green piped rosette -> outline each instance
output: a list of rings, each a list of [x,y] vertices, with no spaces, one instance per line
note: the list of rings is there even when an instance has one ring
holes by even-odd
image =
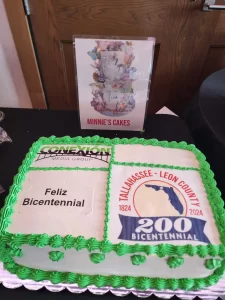
[[[104,261],[105,259],[105,254],[101,253],[93,253],[91,254],[90,255],[90,259],[93,263],[98,264]]]
[[[23,253],[21,249],[19,248],[15,249],[11,249],[10,251],[10,255],[17,257],[22,257],[23,255]]]
[[[52,262],[57,262],[64,259],[64,253],[60,251],[51,251],[50,253],[49,251],[49,256],[50,260],[54,261]]]
[[[132,257],[131,255],[131,260],[132,264],[138,266],[144,264],[146,261],[146,257],[142,255],[133,255]]]
[[[221,260],[219,259],[207,259],[205,262],[205,267],[210,270],[217,269],[219,267],[221,267]]]
[[[79,137],[72,138],[68,136],[61,138],[52,137],[48,138],[43,137],[33,144],[22,165],[19,169],[19,173],[14,178],[14,182],[6,199],[4,208],[1,210],[0,231],[0,259],[4,264],[4,268],[10,272],[17,275],[21,279],[29,279],[37,281],[44,280],[50,280],[53,284],[62,283],[76,283],[81,287],[85,287],[89,285],[94,285],[98,287],[111,286],[116,288],[120,287],[141,289],[145,290],[150,288],[159,290],[166,289],[174,290],[178,289],[189,290],[197,290],[207,286],[216,284],[223,275],[225,268],[225,264],[224,260],[225,256],[225,216],[221,194],[217,188],[214,176],[203,154],[193,145],[188,145],[184,142],[175,142],[159,141],[155,139],[149,140],[135,138],[129,139],[116,139],[103,138],[96,136],[83,138]],[[125,145],[132,144],[148,145],[187,150],[192,151],[195,155],[200,165],[199,169],[193,168],[182,168],[175,166],[164,165],[140,164],[155,167],[187,170],[191,169],[199,171],[211,206],[216,224],[220,234],[220,239],[222,243],[219,245],[210,245],[212,244],[194,246],[190,245],[177,246],[170,244],[160,244],[152,246],[144,245],[140,244],[130,245],[124,243],[114,244],[107,239],[108,235],[108,231],[111,171],[109,166],[109,173],[107,190],[106,211],[104,234],[104,238],[101,242],[94,238],[86,239],[82,236],[74,237],[70,235],[63,237],[59,235],[50,236],[46,234],[12,234],[7,232],[7,228],[10,223],[17,197],[25,178],[26,173],[32,170],[31,165],[37,153],[41,146],[51,144],[78,144],[83,145],[88,144],[105,145],[112,146],[113,151],[114,145],[121,144]],[[47,246],[55,248],[63,247],[65,250],[72,249],[79,251],[86,248],[90,253],[97,250],[104,254],[114,251],[118,256],[125,255],[155,255],[161,258],[168,256],[173,257],[181,257],[184,255],[192,256],[197,255],[203,259],[210,255],[213,258],[219,258],[221,266],[216,262],[206,262],[206,268],[214,266],[216,269],[212,274],[205,278],[171,279],[124,276],[85,275],[68,272],[46,271],[22,266],[16,263],[13,258],[17,254],[21,255],[20,251],[10,252],[6,245],[10,245],[13,250],[18,249],[24,244],[41,248]],[[112,153],[111,160],[114,161],[114,153]]]
[[[184,261],[184,258],[180,257],[169,257],[167,261],[168,266],[171,268],[177,268],[183,265]]]

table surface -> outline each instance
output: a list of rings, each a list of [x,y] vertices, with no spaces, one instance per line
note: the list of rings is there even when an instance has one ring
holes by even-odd
[[[18,168],[32,144],[35,141],[42,136],[49,136],[53,135],[60,137],[67,135],[72,137],[77,136],[87,136],[98,135],[111,138],[118,137],[125,137],[130,138],[132,137],[155,138],[159,140],[176,141],[185,141],[188,143],[194,143],[188,129],[183,121],[176,116],[166,115],[154,115],[147,118],[145,126],[145,133],[138,132],[112,131],[80,130],[78,113],[71,111],[53,111],[21,109],[15,109],[5,108],[1,109],[5,114],[5,119],[0,124],[7,132],[14,143],[5,143],[0,146],[0,184],[4,187],[5,191],[0,197],[0,208],[2,207],[9,188],[13,181],[13,178],[17,172]],[[7,289],[0,285],[0,296],[4,299],[21,299],[25,300],[30,298],[37,299],[57,300],[62,298],[65,300],[74,298],[85,299],[91,299],[100,297],[91,294],[88,292],[78,295],[65,291],[58,293],[53,293],[44,289],[34,292],[21,288],[14,290]],[[104,299],[116,298],[109,293],[101,297]],[[135,296],[129,295],[125,299],[135,299]],[[152,296],[148,299],[158,299],[156,296]],[[171,299],[179,299],[175,297]]]

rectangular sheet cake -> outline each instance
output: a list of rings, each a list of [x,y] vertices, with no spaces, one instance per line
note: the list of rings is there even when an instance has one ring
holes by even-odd
[[[128,139],[92,137],[59,138],[53,137],[41,138],[33,145],[19,169],[1,212],[0,229],[0,259],[4,264],[4,268],[22,279],[49,280],[53,283],[77,283],[81,288],[89,285],[121,287],[143,289],[197,289],[214,284],[223,276],[225,265],[224,229],[225,225],[223,202],[209,166],[203,154],[192,145],[184,143],[140,139],[136,138]]]

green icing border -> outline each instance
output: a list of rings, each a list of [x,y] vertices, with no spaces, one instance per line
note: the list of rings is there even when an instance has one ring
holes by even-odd
[[[53,283],[58,283],[62,282],[71,283],[77,283],[81,288],[93,284],[100,287],[101,286],[109,285],[115,287],[121,287],[143,289],[151,288],[160,289],[169,289],[174,290],[180,288],[186,290],[200,289],[206,286],[216,284],[223,275],[225,268],[225,260],[222,261],[221,267],[217,268],[212,275],[205,278],[187,279],[172,279],[120,276],[87,275],[62,272],[54,272],[39,270],[21,266],[15,263],[10,255],[6,246],[7,244],[16,249],[23,244],[39,247],[49,246],[53,248],[57,248],[62,246],[66,249],[74,248],[78,251],[86,247],[90,252],[98,249],[103,253],[114,251],[119,255],[131,254],[139,252],[149,255],[155,254],[159,257],[171,256],[198,255],[202,258],[208,256],[225,258],[225,212],[223,208],[223,202],[220,191],[217,189],[214,175],[205,159],[205,156],[193,145],[188,145],[184,142],[175,142],[159,141],[155,139],[150,140],[146,140],[142,138],[123,139],[115,138],[116,139],[102,138],[97,136],[81,138],[83,137],[70,138],[69,136],[58,138],[54,136],[48,138],[43,137],[33,144],[22,165],[19,169],[19,173],[14,178],[14,182],[5,201],[5,205],[1,211],[0,230],[0,238],[1,260],[3,261],[5,269],[15,274],[22,279],[32,279],[37,281],[44,280],[49,280]],[[81,236],[77,237],[69,236],[62,237],[58,235],[52,236],[45,234],[16,234],[8,233],[6,230],[11,220],[11,216],[13,212],[13,207],[17,199],[17,195],[22,187],[26,172],[28,172],[32,163],[39,148],[46,144],[91,144],[112,146],[112,154],[110,166],[114,163],[114,149],[113,145],[120,144],[136,144],[158,146],[169,148],[174,148],[192,151],[195,155],[200,165],[200,173],[214,216],[222,244],[216,245],[211,244],[194,246],[190,245],[176,246],[169,244],[162,244],[151,246],[138,244],[132,245],[128,245],[124,243],[113,244],[104,238],[107,231],[107,224],[109,216],[108,205],[106,209],[105,233],[103,241],[98,241],[94,238],[86,239]],[[110,200],[110,172],[109,170],[107,192],[107,204]],[[181,167],[162,165],[149,165],[147,166],[178,169]],[[191,168],[182,168],[183,171]]]
[[[174,279],[152,278],[144,277],[122,276],[113,275],[111,276],[78,274],[71,272],[45,271],[22,266],[14,262],[12,258],[5,255],[3,260],[4,262],[4,268],[10,272],[17,275],[22,280],[29,279],[37,281],[50,280],[53,284],[66,283],[72,284],[76,283],[82,288],[90,285],[94,285],[98,287],[109,286],[116,288],[123,287],[128,288],[134,288],[144,290],[151,288],[159,290],[169,289],[172,290],[180,289],[187,290],[197,290],[209,286],[216,284],[223,275],[225,267],[225,261],[222,262],[222,266],[216,269],[213,274],[205,278],[199,278],[195,279],[191,278]]]

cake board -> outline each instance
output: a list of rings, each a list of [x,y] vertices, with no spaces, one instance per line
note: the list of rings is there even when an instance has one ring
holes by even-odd
[[[3,269],[2,263],[0,263],[0,283],[5,287],[9,289],[15,289],[24,286],[26,289],[35,291],[40,289],[45,288],[51,292],[60,292],[66,289],[70,292],[75,294],[79,294],[88,291],[95,295],[103,295],[110,291],[113,295],[120,296],[124,296],[132,294],[140,298],[147,298],[153,295],[157,296],[160,299],[171,299],[174,295],[180,299],[195,299],[196,296],[203,300],[208,300],[206,299],[215,300],[219,298],[225,300],[225,276],[215,285],[208,288],[203,289],[196,291],[190,291],[178,290],[174,291],[168,290],[164,290],[158,291],[153,289],[149,289],[144,291],[134,289],[114,288],[109,286],[100,288],[91,285],[85,288],[81,288],[76,284],[58,284],[54,285],[49,281],[44,281],[36,282],[32,280],[23,280],[19,279],[16,275],[11,274],[7,271]]]

